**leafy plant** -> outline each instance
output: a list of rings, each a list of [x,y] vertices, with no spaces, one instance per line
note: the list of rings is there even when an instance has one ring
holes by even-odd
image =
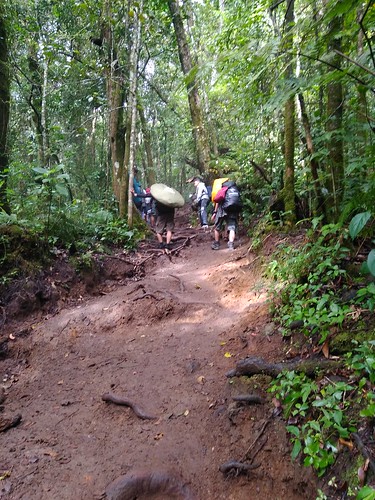
[[[283,404],[284,417],[294,422],[286,428],[291,433],[293,445],[292,458],[296,459],[299,454],[303,452],[304,460],[304,465],[314,467],[319,476],[323,475],[329,466],[334,463],[337,451],[336,441],[340,438],[347,438],[354,427],[347,419],[345,411],[349,404],[346,398],[346,394],[354,390],[353,386],[343,381],[335,383],[328,382],[319,386],[316,382],[312,381],[304,374],[298,374],[292,371],[280,374],[270,387],[269,391],[276,394],[276,396]]]

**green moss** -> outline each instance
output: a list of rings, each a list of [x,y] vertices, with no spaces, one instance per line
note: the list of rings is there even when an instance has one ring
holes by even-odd
[[[330,345],[330,350],[332,354],[343,354],[347,352],[351,352],[353,349],[353,340],[361,344],[366,341],[374,340],[374,328],[363,328],[362,324],[359,329],[356,331],[345,331],[341,332],[332,338]],[[359,324],[355,326],[358,328]]]

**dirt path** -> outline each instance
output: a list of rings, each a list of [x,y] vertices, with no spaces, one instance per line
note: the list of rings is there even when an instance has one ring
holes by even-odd
[[[279,335],[275,335],[267,311],[265,284],[262,280],[259,260],[247,252],[246,239],[233,253],[225,249],[215,252],[210,249],[211,234],[201,234],[177,256],[160,256],[156,267],[141,281],[130,281],[103,296],[83,300],[79,306],[62,310],[54,316],[33,324],[32,335],[25,339],[16,339],[12,356],[1,363],[1,375],[6,392],[5,411],[7,415],[22,414],[21,424],[1,434],[0,468],[4,477],[0,483],[0,498],[33,500],[98,499],[115,478],[135,470],[163,470],[181,478],[200,500],[233,499],[316,499],[316,485],[306,469],[290,462],[290,448],[281,417],[272,416],[273,405],[265,390],[268,380],[263,377],[227,379],[225,373],[248,354],[258,354],[268,360],[279,360],[283,347]],[[218,468],[230,459],[242,460],[247,453],[259,467],[243,475],[227,478]],[[146,412],[155,416],[154,420],[140,420],[130,408],[103,402],[102,395],[107,392],[128,398]],[[245,392],[256,393],[265,399],[264,404],[248,406],[233,402],[232,397]]]

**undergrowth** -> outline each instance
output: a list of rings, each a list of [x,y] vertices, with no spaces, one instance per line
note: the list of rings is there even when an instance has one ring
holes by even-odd
[[[290,336],[291,329],[297,329],[326,356],[330,356],[329,345],[338,334],[345,332],[353,339],[356,329],[373,317],[375,306],[375,289],[374,240],[367,236],[358,243],[357,236],[372,219],[367,213],[356,216],[347,229],[343,224],[327,225],[320,228],[314,227],[306,233],[304,242],[296,247],[284,243],[277,248],[267,267],[267,275],[271,280],[270,300],[274,317],[280,324],[282,334]],[[281,403],[293,446],[292,459],[300,458],[305,466],[312,466],[319,477],[327,477],[333,469],[338,456],[345,449],[353,449],[354,436],[368,427],[373,428],[375,419],[375,355],[374,322],[370,321],[369,326],[361,332],[362,342],[354,344],[344,356],[345,362],[337,374],[317,374],[314,380],[302,373],[284,372],[273,381],[269,389]],[[357,470],[352,472],[346,491],[348,497],[375,499],[375,490],[358,480]],[[357,262],[359,249],[367,250],[367,260],[363,263]],[[320,491],[320,498],[328,498]]]

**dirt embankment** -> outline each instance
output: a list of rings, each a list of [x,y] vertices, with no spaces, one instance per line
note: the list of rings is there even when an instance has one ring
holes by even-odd
[[[228,379],[225,374],[242,358],[253,353],[269,361],[280,361],[284,351],[283,343],[268,315],[266,284],[262,277],[261,259],[249,252],[246,238],[242,237],[235,251],[211,251],[212,233],[180,228],[176,233],[175,248],[181,246],[179,251],[166,254],[149,245],[141,254],[111,259],[114,275],[70,295],[69,285],[64,300],[57,301],[53,312],[14,325],[8,321],[5,326],[12,339],[0,366],[4,391],[3,418],[22,415],[20,423],[1,434],[0,466],[1,470],[1,497],[11,499],[62,500],[104,498],[117,498],[108,486],[119,476],[126,475],[130,494],[122,498],[145,498],[160,480],[160,498],[234,499],[315,499],[317,488],[310,471],[290,461],[290,445],[283,423],[266,391],[270,379],[263,376]],[[255,404],[234,401],[234,396],[250,394],[258,398]],[[118,405],[103,397],[107,393],[126,399],[128,404]],[[134,272],[134,261],[142,262],[147,273]],[[120,267],[130,265],[133,270],[129,275]],[[248,466],[235,466],[227,461],[237,461]],[[155,418],[141,418],[142,413]],[[79,300],[69,303],[73,295]]]

